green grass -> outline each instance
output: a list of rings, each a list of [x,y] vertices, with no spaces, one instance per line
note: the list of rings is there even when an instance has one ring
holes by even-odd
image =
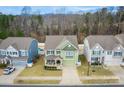
[[[0,68],[0,76],[3,75],[3,69]]]
[[[45,70],[44,67],[44,61],[42,57],[41,58],[37,60],[37,62],[33,65],[34,66],[30,68],[26,68],[18,75],[21,76],[62,76],[62,71],[58,70]]]
[[[14,80],[14,84],[59,84],[60,80]]]
[[[114,83],[118,83],[119,82],[118,79],[94,79],[92,80],[82,80],[80,81],[84,84],[104,84],[107,83],[105,84],[112,83],[110,84]]]
[[[91,75],[96,76],[111,76],[114,74],[112,72],[107,69],[105,69],[101,66],[91,66],[90,64],[89,69],[90,76],[93,76]],[[79,58],[81,61],[81,66],[77,67],[78,72],[79,76],[87,75],[88,71],[88,63],[86,57],[84,55],[80,55],[82,56],[79,56]]]

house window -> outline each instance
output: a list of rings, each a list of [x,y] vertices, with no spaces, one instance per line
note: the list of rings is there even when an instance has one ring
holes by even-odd
[[[45,64],[51,65],[55,65],[55,60],[47,60],[47,63]]]
[[[10,52],[10,55],[12,55],[12,52]]]
[[[17,55],[17,52],[13,52],[13,55]]]
[[[92,55],[100,55],[101,53],[101,51],[92,51]]]
[[[50,55],[50,51],[47,51],[47,55]]]
[[[56,53],[58,55],[60,55],[60,51],[57,50]]]
[[[112,51],[108,51],[107,54],[108,55],[112,55]]]
[[[9,52],[7,50],[7,55],[9,55]]]
[[[54,55],[54,51],[52,50],[48,51],[47,50],[47,55]]]
[[[6,52],[4,51],[1,52],[2,55],[6,55]]]
[[[54,51],[51,51],[51,55],[54,55]]]
[[[66,51],[66,57],[73,57],[74,56],[74,52],[72,51]]]
[[[100,61],[100,58],[98,57],[91,57],[91,61],[93,62],[97,62]]]
[[[122,52],[114,52],[114,56],[120,56],[118,57],[122,56]]]

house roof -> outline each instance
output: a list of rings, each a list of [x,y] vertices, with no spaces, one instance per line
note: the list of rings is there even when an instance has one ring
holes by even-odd
[[[119,34],[115,36],[123,46],[124,48],[124,34]]]
[[[50,36],[46,36],[45,47],[45,49],[56,49],[58,45],[60,45],[63,41],[67,40],[77,48],[78,48],[78,44],[76,35],[48,35]]]
[[[89,43],[89,47],[92,48],[96,45],[94,44],[100,44],[101,47],[106,50],[112,50],[119,45],[120,45],[119,41],[114,37],[116,36],[110,35],[91,35],[87,37]]]
[[[16,49],[18,50],[19,49],[28,49],[31,43],[34,39],[30,37],[9,37],[7,38],[1,42],[0,47],[0,49],[5,49],[9,47],[10,45]]]

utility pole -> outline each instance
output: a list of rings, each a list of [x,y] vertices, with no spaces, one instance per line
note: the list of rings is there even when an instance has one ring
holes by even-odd
[[[88,65],[87,76],[91,75],[90,74],[90,63],[88,61]]]

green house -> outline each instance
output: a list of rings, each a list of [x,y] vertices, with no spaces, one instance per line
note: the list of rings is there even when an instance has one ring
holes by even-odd
[[[77,61],[78,61],[78,46],[77,37],[75,35],[63,36],[51,35],[53,36],[46,36],[45,49],[45,67],[55,67],[57,69],[62,69],[63,66],[75,66]]]

